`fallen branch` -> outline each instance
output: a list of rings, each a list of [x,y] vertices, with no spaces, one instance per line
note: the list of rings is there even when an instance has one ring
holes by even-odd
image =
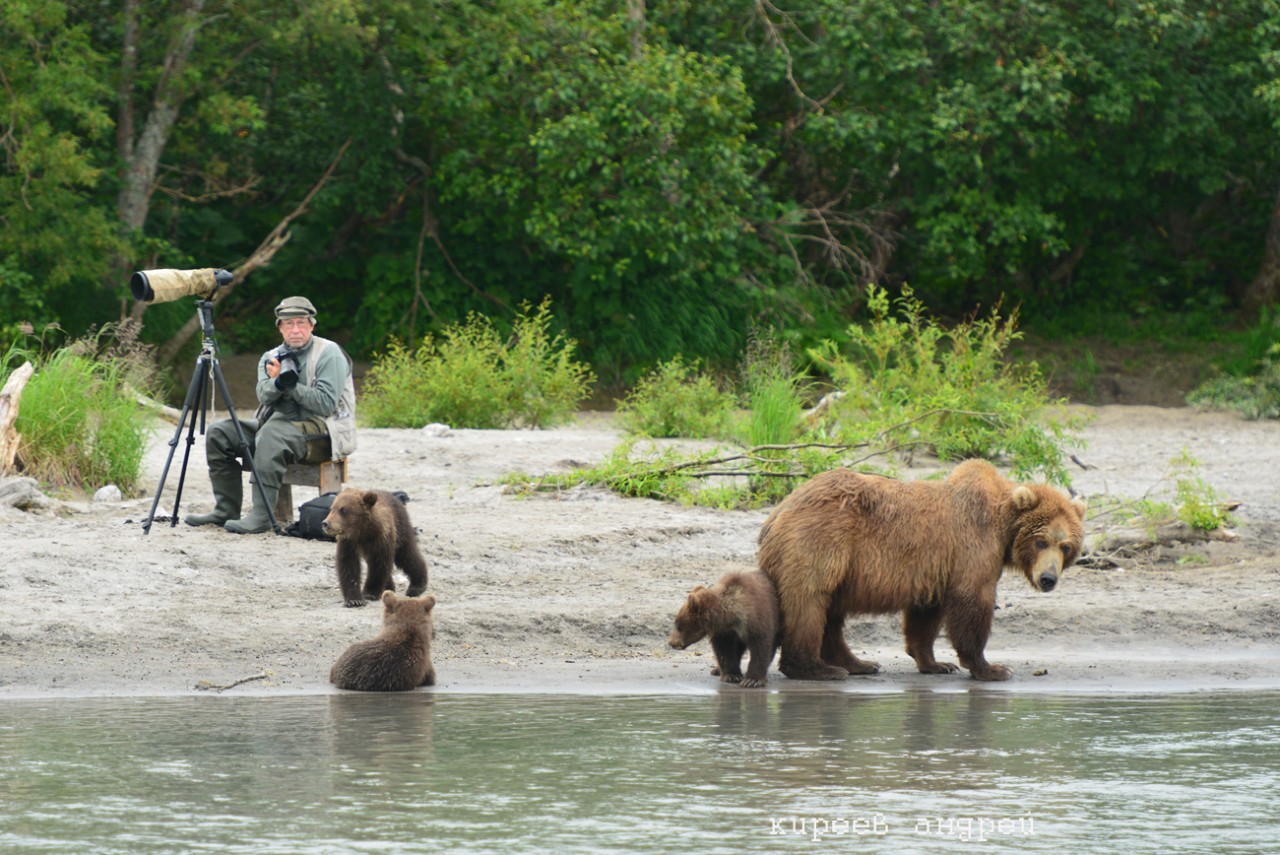
[[[215,690],[220,693],[225,690],[231,689],[243,684],[255,681],[268,679],[272,676],[272,672],[268,671],[264,671],[263,673],[240,679],[225,685],[218,685],[206,680],[201,680],[194,688],[198,690]]]
[[[169,422],[176,425],[181,420],[181,410],[163,403],[130,387],[129,391],[140,406],[153,411]]]

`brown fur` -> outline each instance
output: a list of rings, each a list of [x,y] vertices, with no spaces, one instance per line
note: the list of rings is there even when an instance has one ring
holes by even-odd
[[[393,568],[398,565],[410,579],[406,595],[412,598],[425,592],[428,580],[428,566],[417,544],[417,537],[404,504],[393,493],[382,491],[366,491],[350,488],[338,494],[322,524],[323,530],[337,538],[336,570],[345,606],[358,607],[380,598],[384,591],[394,591]],[[361,587],[361,560],[368,566],[362,593]]]
[[[419,686],[434,685],[436,674],[431,659],[431,640],[433,633],[433,609],[436,603],[435,596],[401,597],[391,590],[382,594],[384,608],[382,632],[375,638],[353,644],[338,658],[331,670],[330,681],[340,689],[386,692],[411,690]]]
[[[934,659],[933,644],[943,625],[963,667],[979,680],[1008,680],[1009,669],[986,661],[984,653],[993,618],[997,584],[1006,566],[1022,572],[1035,589],[1048,591],[1055,587],[1060,573],[1080,555],[1085,505],[1046,485],[1019,485],[1005,479],[988,462],[975,460],[959,465],[945,482],[904,482],[837,469],[820,475],[798,488],[779,505],[765,523],[758,538],[758,565],[777,586],[783,626],[779,670],[796,679],[842,679],[849,674],[875,673],[879,665],[854,657],[843,637],[846,615],[902,612],[906,650],[922,673],[951,673],[958,667]]]
[[[778,601],[774,586],[767,576],[759,572],[739,573],[725,573],[711,588],[699,584],[692,590],[677,615],[669,643],[672,648],[683,649],[709,635],[717,664],[713,674],[718,674],[723,682],[739,683],[744,689],[766,685],[768,668],[778,648]],[[750,659],[746,675],[741,672],[741,658],[749,650]]]

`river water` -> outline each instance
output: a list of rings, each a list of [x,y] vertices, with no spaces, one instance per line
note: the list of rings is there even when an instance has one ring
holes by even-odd
[[[0,853],[457,853],[1028,852],[1079,853],[1268,853],[1280,851],[1280,694],[1239,692],[1148,696],[1059,696],[992,692],[873,694],[728,690],[706,696],[640,696],[407,694],[13,700],[0,702]]]

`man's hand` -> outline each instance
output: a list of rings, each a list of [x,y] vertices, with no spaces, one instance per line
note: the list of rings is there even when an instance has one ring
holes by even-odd
[[[265,369],[266,373],[270,379],[274,379],[278,377],[281,369],[280,363],[278,359],[273,357],[265,364]]]

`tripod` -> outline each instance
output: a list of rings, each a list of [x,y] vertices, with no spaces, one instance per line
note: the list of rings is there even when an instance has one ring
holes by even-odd
[[[183,456],[170,527],[176,526],[179,516],[179,509],[191,448],[194,443],[196,424],[194,410],[198,410],[200,433],[205,433],[206,416],[211,389],[210,382],[215,382],[227,407],[230,419],[253,476],[253,482],[267,512],[274,531],[279,534],[281,530],[273,509],[267,502],[243,427],[237,417],[217,356],[212,313],[212,300],[202,299],[195,302],[203,336],[202,347],[187,393],[175,433],[169,443],[169,451],[149,514],[142,525],[144,535],[149,534],[184,425],[187,429],[187,446]]]

